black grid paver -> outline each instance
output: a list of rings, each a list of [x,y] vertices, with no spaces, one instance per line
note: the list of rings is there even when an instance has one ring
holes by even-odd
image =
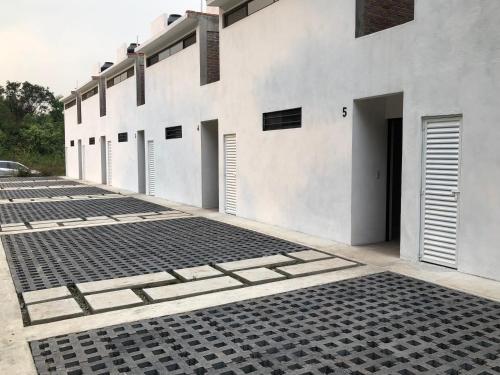
[[[63,196],[88,195],[96,195],[111,194],[112,192],[96,187],[92,186],[81,186],[83,187],[59,188],[50,188],[33,189],[11,190],[0,190],[0,199],[10,199],[33,198],[47,198]]]
[[[54,180],[60,180],[61,178],[57,176],[31,176],[27,177],[0,177],[0,183],[5,182],[20,182],[33,181]]]
[[[23,181],[7,183],[3,183],[0,179],[0,189],[13,188],[41,187],[52,186],[68,186],[83,185],[75,181],[67,180],[59,179],[61,180],[53,181]]]
[[[75,283],[138,275],[184,268],[298,251],[309,249],[304,246],[226,224],[199,217],[188,218],[69,229],[28,233],[2,236],[3,243],[17,292],[42,289]]]
[[[16,203],[0,204],[0,224],[19,223],[61,219],[80,218],[126,214],[149,212],[164,211],[169,209],[159,205],[129,197],[117,198],[91,200],[57,201],[53,202],[38,202]]]
[[[392,273],[382,273],[268,297],[176,315],[146,320],[31,342],[30,345],[39,374],[117,374],[121,373],[157,375],[204,374],[301,374],[398,374],[402,375],[425,374],[471,374],[494,375],[500,373],[500,304],[473,296]]]

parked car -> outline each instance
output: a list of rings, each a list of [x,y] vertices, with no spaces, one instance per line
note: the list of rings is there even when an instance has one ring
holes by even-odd
[[[33,170],[20,163],[12,161],[0,161],[0,177],[15,176],[27,176],[40,175],[40,171]]]

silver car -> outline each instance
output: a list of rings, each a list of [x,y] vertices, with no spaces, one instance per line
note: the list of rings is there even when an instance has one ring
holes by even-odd
[[[26,176],[39,175],[40,172],[30,169],[24,165],[20,163],[12,161],[0,161],[0,177],[22,176]]]

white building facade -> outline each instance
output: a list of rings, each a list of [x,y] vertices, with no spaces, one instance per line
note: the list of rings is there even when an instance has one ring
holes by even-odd
[[[500,281],[500,150],[498,93],[500,88],[500,3],[495,0],[472,1],[466,0],[314,0],[306,3],[298,0],[209,0],[207,4],[219,8],[219,17],[192,12],[154,33],[153,37],[65,99],[67,175],[202,207],[210,208],[354,245],[400,240],[401,258],[428,262]],[[155,63],[157,54],[194,34],[197,40],[187,40],[186,47]],[[141,63],[145,71],[108,88],[107,81],[131,67],[140,72]],[[85,93],[97,86],[100,92],[88,98]],[[127,133],[127,142],[118,142],[118,134]]]

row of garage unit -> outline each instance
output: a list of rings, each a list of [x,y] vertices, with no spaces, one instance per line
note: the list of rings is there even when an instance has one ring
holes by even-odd
[[[221,17],[191,12],[134,49],[133,53],[98,75],[107,79],[133,66],[137,73],[106,89],[106,116],[99,116],[103,95],[95,95],[81,102],[82,124],[78,124],[78,105],[65,109],[67,176],[163,198],[176,202],[219,211],[355,246],[386,242],[397,245],[402,259],[430,263],[493,279],[500,279],[499,234],[494,228],[500,224],[500,202],[496,187],[500,179],[500,157],[496,150],[500,135],[494,125],[500,109],[491,99],[500,87],[499,55],[481,35],[499,35],[499,26],[491,22],[491,14],[500,14],[500,5],[490,0],[480,6],[461,0],[452,7],[445,1],[413,2],[414,17],[395,26],[365,35],[357,33],[357,7],[353,2],[320,0],[306,6],[298,0],[276,1],[236,21],[225,16],[245,2],[234,0],[210,0],[209,5],[218,7]],[[144,104],[137,104],[138,53],[145,62],[163,48],[196,31],[196,43],[144,69]],[[203,78],[214,36],[217,31],[221,79],[205,85]],[[76,90],[78,97],[102,80],[98,79]],[[300,15],[301,27],[289,23]],[[476,25],[471,29],[460,26],[465,22]],[[440,38],[433,32],[439,28]]]

